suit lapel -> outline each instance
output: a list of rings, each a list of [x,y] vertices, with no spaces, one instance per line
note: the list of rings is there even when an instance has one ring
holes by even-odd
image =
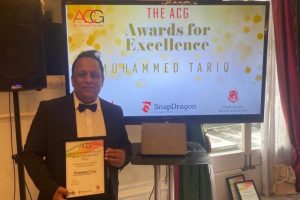
[[[75,112],[74,105],[73,93],[71,94],[66,96],[66,99],[65,104],[63,108],[64,112],[64,118],[66,123],[65,126],[65,131],[67,131],[69,132],[65,135],[68,135],[68,139],[72,139],[77,138],[76,118]]]
[[[114,139],[110,137],[112,137],[111,132],[112,134],[112,127],[113,125],[108,123],[108,122],[112,122],[112,120],[110,120],[111,116],[111,111],[107,105],[105,101],[100,98],[101,107],[103,115],[106,131],[106,143],[107,145],[112,144],[112,139]]]
[[[107,123],[109,120],[110,114],[109,116],[109,111],[106,105],[105,106],[106,101],[105,103],[100,97],[100,102],[103,116],[106,130],[106,132],[110,131],[108,130],[109,128],[109,124]]]

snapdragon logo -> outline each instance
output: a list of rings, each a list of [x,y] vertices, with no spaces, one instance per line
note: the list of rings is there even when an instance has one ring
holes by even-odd
[[[185,105],[181,104],[172,103],[170,104],[154,104],[153,108],[156,110],[165,111],[169,112],[173,110],[182,110],[186,111],[191,110],[196,110],[197,108],[197,106],[196,105],[192,105],[186,104]]]
[[[152,102],[151,104],[151,101],[144,101],[142,102],[143,104],[142,111],[146,113],[150,110]]]
[[[195,110],[197,109],[197,105],[185,104],[184,105],[182,104],[170,103],[172,104],[157,104],[159,103],[152,104],[152,102],[150,101],[143,101],[142,104],[142,111],[145,113],[147,113],[152,110],[152,112],[162,113],[163,112],[168,112],[181,110],[186,111],[191,110]]]

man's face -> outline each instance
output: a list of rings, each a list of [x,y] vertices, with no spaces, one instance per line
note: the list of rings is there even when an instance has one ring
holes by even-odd
[[[74,73],[72,75],[72,84],[74,88],[74,91],[77,96],[78,99],[84,103],[90,103],[94,102],[97,98],[103,84],[103,75],[100,69],[99,63],[94,59],[89,57],[82,57],[77,61],[74,69]]]

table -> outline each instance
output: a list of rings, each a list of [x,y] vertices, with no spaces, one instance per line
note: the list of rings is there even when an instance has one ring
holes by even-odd
[[[167,165],[168,169],[168,173],[169,179],[168,186],[169,200],[174,200],[174,189],[173,166],[176,165],[192,165],[209,164],[209,158],[208,154],[204,148],[200,144],[193,142],[187,142],[187,154],[184,156],[178,156],[170,155],[172,156],[160,155],[141,155],[141,143],[132,143],[133,155],[131,160],[131,164],[136,165],[153,165],[154,167],[155,200],[160,200],[160,165]]]

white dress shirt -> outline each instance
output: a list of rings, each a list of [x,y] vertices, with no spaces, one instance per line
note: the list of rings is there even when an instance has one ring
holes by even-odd
[[[97,105],[97,110],[94,112],[88,109],[82,112],[79,112],[78,108],[80,101],[77,97],[75,93],[73,93],[76,116],[77,136],[78,137],[85,137],[102,136],[106,136],[106,130],[103,115],[99,98],[97,98],[97,100],[92,104],[96,103]]]

